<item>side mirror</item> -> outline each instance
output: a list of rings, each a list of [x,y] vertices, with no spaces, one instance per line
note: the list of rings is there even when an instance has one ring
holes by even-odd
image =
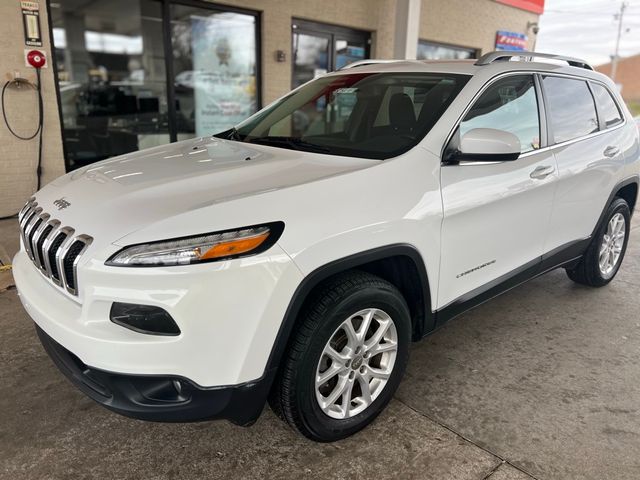
[[[497,129],[483,128],[477,128],[469,131],[461,137],[459,150],[455,156],[455,161],[495,162],[493,161],[511,161],[515,160],[520,156],[521,150],[521,144],[518,137],[512,133]]]

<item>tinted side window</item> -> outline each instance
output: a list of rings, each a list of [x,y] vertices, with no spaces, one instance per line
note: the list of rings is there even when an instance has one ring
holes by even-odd
[[[567,141],[598,131],[598,123],[594,101],[586,82],[581,80],[550,76],[543,78],[543,83],[553,136],[555,143]]]
[[[522,152],[527,152],[539,148],[540,139],[540,132],[537,101],[533,77],[529,75],[514,75],[498,80],[487,88],[467,114],[460,125],[460,135],[462,136],[470,130],[477,128],[491,128],[510,132],[519,138]]]
[[[608,90],[603,85],[592,83],[592,87],[597,104],[600,111],[605,128],[608,128],[616,125],[622,123],[623,119],[621,114],[614,100]]]

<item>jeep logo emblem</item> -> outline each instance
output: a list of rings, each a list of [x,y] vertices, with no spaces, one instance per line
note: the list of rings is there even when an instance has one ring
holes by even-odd
[[[61,210],[66,208],[70,206],[72,204],[63,198],[63,197],[59,199],[58,199],[53,202],[54,205],[58,207],[58,210]]]

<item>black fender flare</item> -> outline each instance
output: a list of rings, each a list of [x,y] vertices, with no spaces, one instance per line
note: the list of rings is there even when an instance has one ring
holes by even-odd
[[[593,238],[598,231],[605,219],[604,218],[608,208],[611,204],[619,191],[623,188],[629,185],[634,184],[639,188],[640,180],[640,175],[633,175],[626,178],[620,182],[615,185],[610,194],[609,197],[605,203],[601,213],[595,226],[589,238]],[[632,216],[634,211],[631,211]]]
[[[414,263],[420,279],[424,302],[422,324],[417,326],[423,331],[427,330],[433,327],[430,323],[434,322],[431,307],[429,284],[425,263],[421,255],[415,247],[409,244],[392,244],[353,254],[330,262],[318,268],[305,276],[296,289],[290,301],[276,337],[264,372],[275,372],[279,367],[301,309],[309,294],[323,281],[332,276],[341,272],[353,269],[371,262],[387,258],[400,256],[407,257]]]

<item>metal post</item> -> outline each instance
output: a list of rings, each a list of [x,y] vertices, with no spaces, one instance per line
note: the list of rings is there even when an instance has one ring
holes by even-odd
[[[622,1],[620,11],[616,16],[618,21],[618,29],[615,50],[614,55],[612,60],[611,79],[615,82],[616,75],[619,55],[619,47],[622,33],[623,17],[627,4],[625,1]]]

